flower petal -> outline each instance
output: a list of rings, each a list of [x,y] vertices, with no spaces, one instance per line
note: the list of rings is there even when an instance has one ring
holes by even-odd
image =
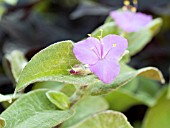
[[[111,16],[115,21],[117,25],[125,31],[128,32],[135,32],[147,25],[152,19],[152,16],[144,14],[139,12],[140,13],[136,13],[128,11],[112,11],[110,14]]]
[[[103,57],[104,59],[107,55],[107,59],[119,59],[126,49],[127,49],[128,45],[127,39],[124,38],[120,36],[116,35],[107,35],[109,36],[105,36],[102,40],[103,44]]]
[[[118,61],[116,60],[112,60],[114,59],[110,60],[104,59],[97,62],[97,63],[93,65],[89,65],[89,67],[92,73],[93,72],[97,77],[98,75],[98,77],[103,83],[108,84],[110,83],[116,78],[120,71],[120,67]]]
[[[98,39],[91,37],[88,38],[75,44],[74,45],[73,51],[75,55],[78,60],[85,64],[94,64],[98,61],[100,56],[101,56],[100,45],[100,43]]]

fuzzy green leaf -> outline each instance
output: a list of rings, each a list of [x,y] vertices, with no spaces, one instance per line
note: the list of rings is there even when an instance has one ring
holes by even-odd
[[[75,93],[76,89],[76,87],[74,85],[70,84],[64,84],[61,89],[60,91],[69,97],[70,97]]]
[[[107,103],[102,97],[96,96],[91,96],[87,97],[83,98],[83,99],[72,106],[72,109],[74,109],[76,113],[75,114],[75,115],[65,122],[63,123],[62,128],[67,128],[75,125],[91,115],[96,113],[107,109],[108,108],[108,104]]]
[[[161,72],[156,68],[152,67],[148,67],[141,69],[137,70],[127,71],[127,69],[129,70],[128,66],[123,65],[121,66],[122,70],[116,79],[110,84],[104,85],[106,84],[104,84],[100,81],[99,80],[94,83],[90,86],[90,92],[92,95],[96,95],[103,94],[108,92],[113,91],[118,88],[126,84],[130,81],[134,79],[135,77],[140,76],[155,80],[161,81],[163,84],[165,81]]]
[[[0,117],[4,118],[6,120],[6,124],[5,128],[40,128],[38,127],[45,128],[50,128],[55,126],[63,122],[69,118],[73,115],[73,111],[69,110],[65,111],[61,111],[57,110],[56,106],[51,103],[48,99],[45,94],[48,90],[37,90],[28,93],[23,96],[16,101],[1,114]]]
[[[160,85],[156,82],[152,80],[143,78],[144,77],[137,77],[126,85],[119,89],[106,95],[105,94],[105,98],[108,102],[110,107],[110,109],[118,111],[125,111],[131,107],[135,105],[139,105],[143,104],[149,107],[153,106],[155,104],[157,96],[158,93],[160,88],[159,87]]]
[[[70,128],[133,128],[127,120],[127,119],[122,113],[114,111],[108,110],[109,111],[105,111],[94,115],[88,118],[76,125],[76,126]]]
[[[73,42],[71,41],[62,41],[64,42],[59,42],[52,45],[44,49],[35,55],[29,62],[25,67],[22,72],[20,77],[19,78],[18,83],[16,89],[17,91],[22,89],[29,85],[29,84],[40,81],[50,81],[50,79],[46,79],[49,77],[58,76],[62,77],[62,75],[69,75],[69,73],[68,69],[69,69],[76,64],[78,64],[79,63],[75,57],[72,51],[73,46]],[[53,82],[53,79],[52,80]]]
[[[125,36],[128,40],[128,49],[130,53],[131,56],[134,55],[143,49],[146,45],[147,44],[149,43],[152,38],[152,34],[151,30],[145,29],[143,29],[139,31],[134,33],[130,33]]]

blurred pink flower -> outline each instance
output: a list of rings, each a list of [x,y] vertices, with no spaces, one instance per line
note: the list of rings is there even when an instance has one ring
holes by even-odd
[[[152,16],[151,15],[147,15],[143,13],[138,12],[136,13],[137,12],[125,11],[112,11],[110,14],[110,15],[115,21],[118,26],[122,29],[127,32],[135,32],[139,30],[144,27],[151,22],[152,18]]]
[[[116,35],[109,35],[99,40],[98,38],[90,37],[84,40],[79,42],[74,45],[73,51],[75,55],[78,60],[85,64],[88,64],[91,71],[92,72],[104,83],[108,84],[110,83],[116,78],[120,71],[119,59],[124,52],[128,46],[128,43],[126,39],[120,36]]]

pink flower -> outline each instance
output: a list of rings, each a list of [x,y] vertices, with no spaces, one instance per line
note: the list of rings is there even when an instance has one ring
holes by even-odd
[[[128,45],[128,43],[126,39],[120,36],[116,35],[109,35],[99,40],[98,38],[90,37],[84,40],[79,42],[74,45],[73,51],[77,59],[84,64],[88,64],[91,71],[92,72],[102,81],[107,84],[111,83],[117,76],[119,74],[120,70],[119,59],[126,49]]]
[[[144,27],[151,22],[152,18],[152,16],[148,15],[138,12],[139,13],[128,11],[112,11],[110,14],[110,15],[115,21],[117,25],[125,31],[128,32],[135,32],[139,30]]]

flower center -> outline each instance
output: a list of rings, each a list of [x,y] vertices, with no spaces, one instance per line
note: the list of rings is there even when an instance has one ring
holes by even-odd
[[[100,60],[100,54],[96,46],[95,47],[91,47],[90,49],[90,51],[91,49]]]
[[[99,48],[95,46],[91,47],[90,50],[92,50],[98,58],[100,60],[104,59],[105,57],[113,47],[116,47],[118,45],[115,43],[113,43],[109,50],[108,49],[107,53],[104,53],[104,47],[103,46],[104,44],[102,40],[102,34],[103,30],[101,28],[100,32],[101,30],[101,33],[99,37],[98,35],[100,43],[100,48]],[[87,35],[90,36],[92,35]],[[103,55],[104,54],[106,55]]]
[[[116,47],[118,45],[115,43],[114,42],[113,47]]]

